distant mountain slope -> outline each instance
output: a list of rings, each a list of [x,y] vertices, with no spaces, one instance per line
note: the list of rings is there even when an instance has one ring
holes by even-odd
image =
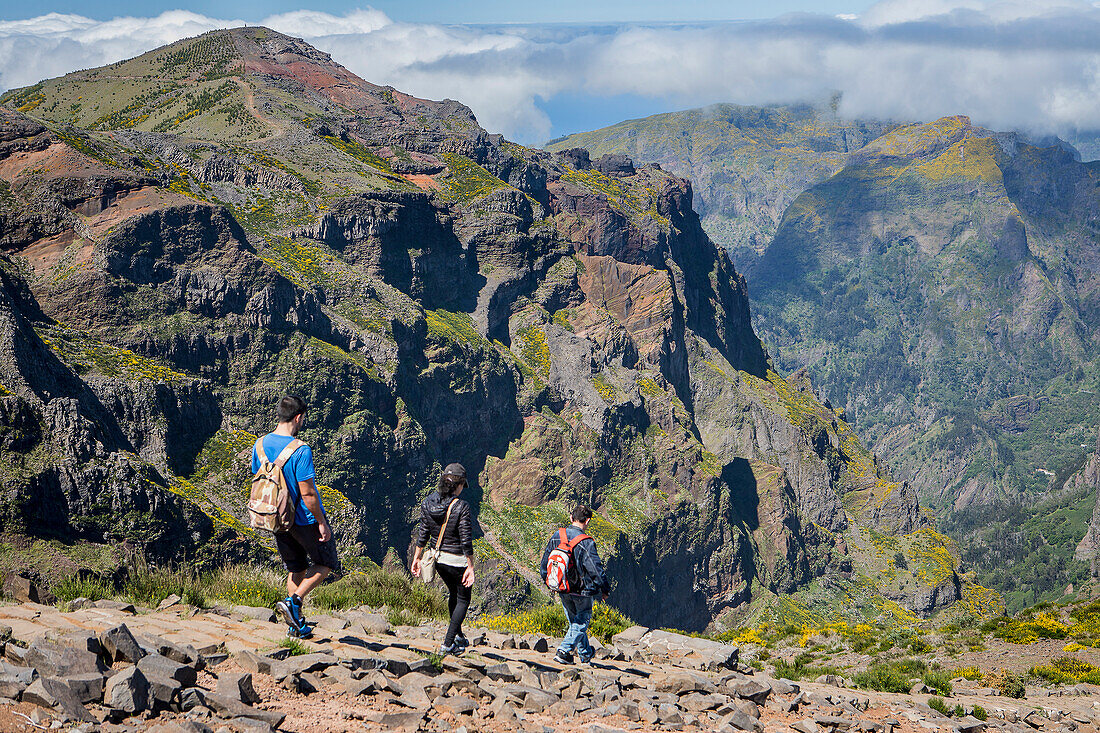
[[[614,153],[626,154],[640,161],[654,162],[678,175],[690,178],[698,195],[695,204],[705,230],[718,243],[726,247],[738,268],[753,260],[770,242],[787,207],[803,191],[842,169],[849,154],[897,125],[872,121],[844,121],[829,109],[806,105],[761,107],[718,104],[707,107],[626,121],[600,130],[572,135],[552,141],[546,147],[554,152],[574,147],[586,148],[595,156]]]
[[[591,528],[609,557],[618,607],[645,624],[696,629],[725,625],[790,593],[809,593],[875,617],[907,608],[926,615],[980,589],[957,572],[958,549],[930,528],[909,485],[893,482],[844,421],[799,378],[778,375],[752,328],[743,279],[701,229],[688,183],[662,170],[620,159],[609,165],[527,149],[485,132],[463,104],[423,100],[365,82],[303,42],[258,27],[212,32],[115,65],[47,81],[3,95],[0,122],[0,240],[4,299],[0,304],[0,466],[7,492],[0,518],[6,531],[71,544],[134,540],[156,559],[206,563],[263,555],[265,542],[241,524],[248,446],[270,426],[271,405],[282,392],[300,392],[312,405],[307,432],[341,543],[351,557],[406,553],[419,497],[431,488],[440,466],[456,460],[467,465],[478,522],[479,609],[499,609],[525,602],[533,591],[516,571],[536,566],[546,533],[566,519],[570,502],[590,501],[599,512]]]
[[[1032,507],[1036,496],[1052,493],[1040,506],[1065,512],[1073,531],[1049,527],[1060,543],[1049,561],[1061,568],[1045,574],[1041,590],[1029,585],[1016,604],[1056,594],[1083,571],[1072,552],[1084,529],[1092,499],[1060,490],[1067,478],[1081,466],[1100,416],[1100,222],[1096,163],[1081,163],[1062,143],[1032,143],[1024,136],[975,128],[966,118],[947,118],[930,124],[893,127],[861,147],[818,153],[800,142],[782,158],[790,167],[776,166],[776,137],[788,129],[789,110],[732,108],[746,118],[769,121],[748,141],[744,125],[733,132],[707,110],[646,118],[554,142],[555,149],[584,144],[601,153],[635,152],[686,173],[731,168],[726,200],[705,186],[709,227],[722,216],[741,225],[734,247],[760,235],[759,223],[741,219],[743,182],[765,173],[760,190],[787,192],[764,198],[760,211],[779,201],[786,204],[774,233],[759,257],[740,249],[758,330],[778,364],[791,371],[805,366],[814,385],[845,412],[878,453],[919,490],[923,500],[960,532],[976,531],[985,522],[1008,522]],[[742,152],[738,159],[728,154],[731,144]]]
[[[865,146],[839,174],[803,193],[788,210],[774,240],[751,272],[759,325],[785,365],[808,364],[825,393],[856,414],[858,424],[931,501],[956,508],[1039,492],[1083,454],[1100,416],[1096,362],[1100,321],[1100,239],[1097,235],[1097,177],[1060,147],[1036,148],[1013,136],[972,127],[965,118],[948,118],[932,124],[901,127]]]

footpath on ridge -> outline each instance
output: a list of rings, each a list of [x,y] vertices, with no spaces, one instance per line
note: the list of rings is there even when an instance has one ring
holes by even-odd
[[[1014,732],[1100,730],[1100,698],[1087,686],[1062,697],[1017,699],[958,694],[950,704],[987,709],[988,719],[946,717],[926,705],[929,695],[905,695],[848,689],[845,680],[830,676],[802,683],[773,679],[738,661],[737,647],[669,632],[633,627],[615,636],[611,646],[599,646],[593,666],[563,666],[552,661],[556,639],[540,636],[517,636],[471,629],[472,648],[463,656],[441,658],[434,654],[443,631],[438,624],[394,628],[379,614],[368,608],[309,618],[317,625],[314,637],[292,651],[270,609],[235,606],[201,611],[170,598],[156,611],[113,601],[77,602],[79,610],[64,612],[55,607],[29,603],[0,607],[3,659],[0,663],[0,733],[55,729],[74,732],[241,733],[401,730],[448,731],[751,731],[813,733],[913,733],[928,731],[977,733],[988,728]]]

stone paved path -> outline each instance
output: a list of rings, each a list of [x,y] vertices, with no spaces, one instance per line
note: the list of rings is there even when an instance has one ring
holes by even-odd
[[[310,654],[280,660],[285,629],[267,609],[237,608],[203,611],[180,605],[154,612],[103,601],[97,606],[69,612],[37,604],[0,606],[0,624],[11,628],[0,685],[0,733],[49,729],[51,725],[86,733],[149,730],[159,733],[269,733],[273,728],[304,733],[375,730],[585,731],[599,733],[618,730],[777,731],[804,733],[970,733],[998,729],[1012,733],[1100,731],[1100,688],[1075,689],[1061,696],[1012,700],[961,687],[948,703],[972,710],[979,705],[989,713],[988,721],[944,717],[927,706],[929,695],[901,695],[849,689],[821,682],[792,683],[772,679],[738,663],[732,646],[634,627],[617,636],[592,667],[562,666],[551,657],[557,640],[487,633],[462,657],[431,658],[443,630],[439,624],[391,629],[380,616],[362,610],[310,618],[317,623],[316,636],[305,644]],[[128,712],[119,707],[133,701],[113,691],[134,667],[114,654],[113,669],[104,671],[107,693],[88,694],[88,675],[72,674],[65,683],[85,696],[87,723],[58,712],[65,702],[48,698],[49,689],[22,684],[20,703],[2,692],[9,675],[31,673],[30,651],[68,643],[88,646],[122,624],[149,650],[165,642],[196,649],[207,661],[160,706],[151,701]],[[47,713],[35,704],[58,708]]]

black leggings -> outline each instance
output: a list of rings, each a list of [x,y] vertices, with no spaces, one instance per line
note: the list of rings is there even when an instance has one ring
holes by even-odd
[[[458,568],[437,563],[436,570],[447,586],[449,593],[448,605],[450,613],[450,623],[444,641],[444,646],[451,646],[456,636],[461,633],[461,626],[466,617],[471,598],[472,589],[463,585],[461,581],[466,567]]]

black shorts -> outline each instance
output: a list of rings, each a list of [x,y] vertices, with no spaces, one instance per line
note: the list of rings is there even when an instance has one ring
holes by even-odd
[[[321,542],[318,524],[296,525],[286,532],[279,532],[274,535],[279,554],[287,571],[291,573],[303,572],[312,566],[325,566],[335,573],[341,569],[334,540]]]

